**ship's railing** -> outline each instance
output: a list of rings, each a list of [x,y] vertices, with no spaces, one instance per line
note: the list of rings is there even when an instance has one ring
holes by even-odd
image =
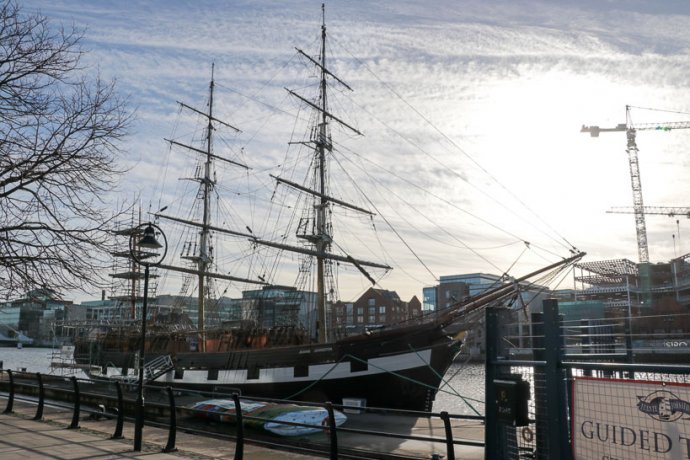
[[[245,442],[294,452],[331,458],[412,458],[406,454],[395,455],[392,447],[409,440],[422,447],[419,458],[454,459],[457,446],[469,446],[476,449],[484,449],[483,416],[455,415],[445,412],[435,413],[366,407],[356,400],[343,405],[338,404],[241,397],[239,393],[202,393],[145,384],[146,397],[145,422],[147,426],[168,429],[167,443],[161,450],[167,452],[176,450],[177,431],[234,441],[234,459],[243,459]],[[112,438],[123,438],[123,426],[125,422],[134,423],[136,411],[136,394],[118,381],[82,379],[0,369],[0,397],[5,396],[7,402],[4,414],[15,411],[15,400],[21,400],[23,407],[36,405],[34,420],[44,420],[44,408],[48,402],[51,407],[71,411],[71,423],[66,428],[75,429],[80,427],[80,414],[87,413],[91,418],[114,422]],[[242,406],[253,403],[306,406],[323,409],[327,414],[318,425],[272,418],[244,411]],[[194,402],[223,399],[234,407],[234,414],[222,414],[229,423],[210,422],[208,410],[193,409]],[[312,434],[301,436],[278,437],[256,427],[268,422],[289,427],[311,429]],[[347,414],[347,422],[338,426],[338,411]]]

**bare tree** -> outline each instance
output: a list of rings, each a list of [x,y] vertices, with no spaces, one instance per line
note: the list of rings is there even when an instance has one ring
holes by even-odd
[[[114,83],[105,83],[98,77],[88,80],[80,63],[82,34],[76,29],[52,28],[46,17],[39,14],[25,14],[15,2],[2,2],[0,13],[0,296],[5,298],[18,295],[29,289],[39,287],[61,291],[78,289],[85,292],[104,283],[103,270],[108,264],[112,238],[107,230],[118,212],[109,207],[106,198],[117,186],[121,172],[116,161],[120,155],[119,142],[125,133],[130,119],[123,100],[115,93]]]

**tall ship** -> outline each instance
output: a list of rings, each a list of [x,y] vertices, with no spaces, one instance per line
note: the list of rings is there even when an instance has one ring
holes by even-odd
[[[245,172],[251,166],[218,154],[214,143],[217,129],[237,130],[214,113],[215,76],[210,80],[207,109],[202,110],[180,102],[181,109],[204,119],[205,134],[198,146],[171,139],[169,144],[199,158],[196,174],[190,179],[199,185],[196,193],[198,212],[180,216],[166,213],[166,208],[152,214],[158,225],[189,228],[190,240],[180,245],[180,265],[164,260],[157,273],[182,273],[182,292],[191,287],[196,290],[197,318],[193,321],[176,319],[162,323],[149,314],[145,346],[145,384],[221,392],[236,392],[249,396],[308,401],[330,401],[338,404],[349,398],[365,399],[368,406],[430,411],[445,374],[462,347],[464,334],[481,316],[485,308],[511,301],[528,280],[565,269],[583,256],[579,253],[521,277],[508,278],[492,289],[443,310],[410,318],[397,324],[347,334],[335,327],[330,315],[338,299],[334,279],[340,265],[352,266],[367,282],[376,283],[372,270],[390,271],[390,265],[350,255],[341,249],[333,225],[332,214],[343,210],[368,217],[374,212],[336,197],[330,165],[334,146],[332,127],[356,137],[362,133],[331,110],[329,99],[332,84],[347,92],[351,88],[328,68],[325,14],[321,26],[320,49],[316,58],[298,49],[302,61],[311,67],[317,77],[316,97],[303,96],[300,91],[286,88],[290,98],[310,115],[306,136],[290,143],[308,154],[299,157],[311,167],[300,184],[290,176],[272,175],[275,187],[297,196],[305,210],[293,219],[292,244],[281,231],[264,232],[272,236],[263,238],[255,228],[233,229],[213,220],[217,213],[213,203],[219,186],[213,166],[218,162]],[[99,365],[99,372],[92,371],[93,377],[136,378],[142,334],[134,320],[121,327],[111,324],[76,341],[75,359],[85,365]],[[268,274],[238,276],[220,268],[217,251],[221,237],[228,237],[261,253],[294,254],[297,287],[275,285]],[[221,297],[212,289],[216,283],[237,283],[253,287],[236,307],[242,312],[234,321],[220,321],[218,313]],[[278,302],[271,292],[278,292],[283,307],[277,320]],[[302,289],[312,277],[315,281],[315,290]],[[271,310],[274,321],[263,321],[261,315]],[[136,300],[132,299],[132,319],[136,319]]]

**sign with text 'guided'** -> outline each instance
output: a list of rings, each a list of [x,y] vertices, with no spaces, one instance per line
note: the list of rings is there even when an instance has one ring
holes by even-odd
[[[580,377],[573,380],[573,441],[574,458],[580,460],[686,459],[690,460],[690,384],[653,382],[649,381]]]

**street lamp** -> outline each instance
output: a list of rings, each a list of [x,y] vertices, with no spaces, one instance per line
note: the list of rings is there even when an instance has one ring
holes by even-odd
[[[148,292],[149,270],[150,266],[157,266],[162,262],[167,252],[167,240],[165,235],[159,227],[151,223],[138,225],[132,232],[129,241],[130,256],[136,263],[145,267],[144,282],[144,293],[141,317],[141,340],[139,358],[138,392],[134,439],[134,451],[141,451],[143,426],[144,422],[144,377],[146,325]],[[163,238],[162,245],[157,239],[157,235]]]

